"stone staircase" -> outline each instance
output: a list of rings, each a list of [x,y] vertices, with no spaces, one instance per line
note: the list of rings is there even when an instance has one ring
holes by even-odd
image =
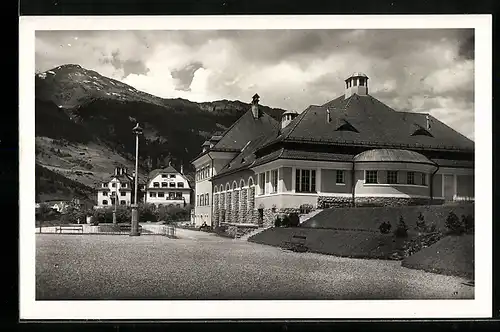
[[[238,237],[238,233],[235,239],[239,241],[247,241],[250,237],[255,235],[259,233],[272,227],[273,226],[270,226],[266,227],[258,228],[251,230],[253,231],[247,232]]]
[[[318,214],[324,210],[322,209],[317,209],[312,211],[307,214],[301,215],[299,217],[299,223],[301,224],[307,220]]]

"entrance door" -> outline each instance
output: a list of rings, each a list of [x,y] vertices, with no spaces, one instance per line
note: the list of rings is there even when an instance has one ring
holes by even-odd
[[[444,184],[444,194],[443,194],[445,201],[453,201],[454,191],[455,191],[454,180],[454,176],[450,174],[445,174],[443,178]]]
[[[258,225],[263,225],[263,221],[264,211],[262,208],[259,208],[258,211]]]

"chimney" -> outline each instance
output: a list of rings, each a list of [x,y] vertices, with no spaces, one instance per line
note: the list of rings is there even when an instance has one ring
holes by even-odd
[[[183,164],[181,164],[180,167],[180,173],[183,175],[184,174],[183,169]]]
[[[295,111],[287,111],[282,114],[281,123],[281,129],[283,129],[286,127],[297,117],[298,113]]]
[[[253,97],[251,109],[252,109],[252,113],[254,118],[255,119],[259,118],[259,107],[258,105],[260,96],[256,93]]]
[[[431,127],[429,115],[426,115],[426,129],[429,130],[431,129]]]
[[[330,110],[327,108],[326,111],[326,122],[329,123],[331,122]]]

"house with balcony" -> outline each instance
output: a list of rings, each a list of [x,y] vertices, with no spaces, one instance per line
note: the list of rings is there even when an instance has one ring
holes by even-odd
[[[258,225],[271,225],[278,214],[298,211],[305,204],[315,209],[342,207],[441,204],[474,199],[474,142],[429,114],[397,111],[369,94],[367,74],[354,73],[344,80],[344,93],[323,105],[311,105],[301,112],[284,112],[279,123],[259,109],[258,95],[255,95],[251,106],[228,130],[202,146],[202,151],[192,162],[198,172],[204,174],[196,181],[196,195],[206,195],[202,201],[196,202],[195,213],[196,224],[203,222],[213,226],[223,223],[254,223]]]
[[[192,190],[188,178],[184,173],[182,164],[178,172],[170,163],[168,167],[154,170],[149,173],[146,188],[145,202],[154,204],[157,206],[170,206],[185,207],[191,203]]]

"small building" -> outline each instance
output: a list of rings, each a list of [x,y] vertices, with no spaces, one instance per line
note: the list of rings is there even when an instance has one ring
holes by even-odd
[[[107,207],[111,207],[115,205],[128,206],[134,203],[133,200],[133,193],[134,179],[133,175],[129,174],[127,168],[120,167],[116,167],[113,175],[111,175],[109,181],[103,182],[96,188],[97,194],[97,208]]]
[[[167,206],[171,205],[179,207],[184,207],[190,204],[191,202],[192,189],[186,176],[183,171],[183,167],[181,164],[180,172],[178,171],[169,163],[168,167],[154,170],[149,173],[146,188],[145,202],[155,204],[157,207],[162,205]]]
[[[280,123],[264,113],[259,106],[259,95],[255,95],[250,108],[223,134],[203,144],[202,151],[192,162],[196,170],[196,196],[204,197],[195,205],[195,221],[197,225],[205,222],[214,226],[224,223],[253,223],[261,225],[271,225],[277,214],[299,212],[304,204],[313,209],[343,207],[441,204],[455,201],[474,200],[474,142],[428,114],[397,111],[368,94],[368,77],[362,73],[354,73],[344,81],[344,94],[322,105],[311,105],[300,113],[284,112]]]

